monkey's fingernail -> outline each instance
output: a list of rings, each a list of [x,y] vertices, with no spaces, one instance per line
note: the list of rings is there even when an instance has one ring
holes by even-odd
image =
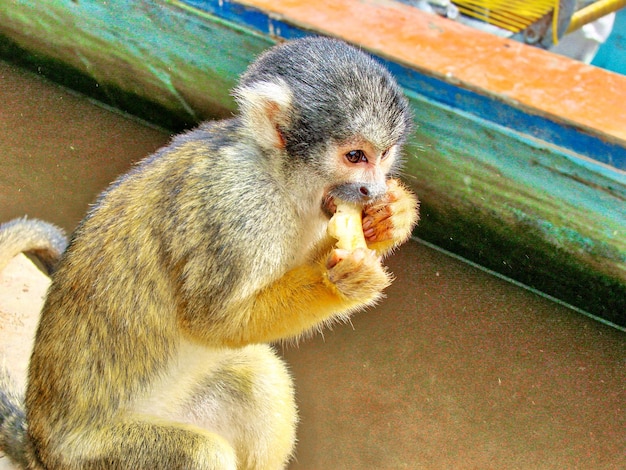
[[[371,217],[367,217],[363,219],[362,226],[364,231],[370,228],[371,227],[373,222]]]
[[[371,237],[373,236],[375,232],[374,228],[367,228],[369,229],[364,229],[364,231],[363,232],[366,237]]]
[[[334,249],[331,253],[326,262],[327,269],[331,269],[350,255],[350,251],[342,249]]]

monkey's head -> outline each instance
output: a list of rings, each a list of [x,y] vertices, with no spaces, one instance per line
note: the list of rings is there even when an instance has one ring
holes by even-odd
[[[280,154],[287,157],[290,165],[304,165],[311,174],[319,175],[326,184],[325,190],[330,196],[357,203],[375,200],[386,193],[386,180],[400,164],[400,149],[410,129],[412,117],[406,98],[390,73],[370,56],[338,40],[318,37],[291,41],[275,47],[263,54],[246,71],[234,93],[240,107],[241,117],[247,129],[252,129],[258,144],[270,155]]]

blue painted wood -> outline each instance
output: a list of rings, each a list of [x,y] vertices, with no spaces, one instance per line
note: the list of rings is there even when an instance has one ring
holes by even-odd
[[[434,101],[474,115],[479,118],[510,128],[516,131],[614,167],[626,170],[626,147],[621,143],[608,142],[599,137],[566,124],[516,108],[498,99],[456,86],[409,67],[379,58],[394,74],[402,86]],[[261,33],[288,39],[293,39],[316,33],[304,30],[281,19],[272,17],[266,13],[255,8],[224,0],[183,0],[188,4],[224,19],[253,29]]]

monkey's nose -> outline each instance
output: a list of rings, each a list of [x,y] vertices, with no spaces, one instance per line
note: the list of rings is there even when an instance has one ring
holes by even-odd
[[[358,196],[360,197],[361,201],[366,203],[375,201],[385,195],[386,191],[386,183],[380,184],[376,183],[368,184],[363,184],[361,183],[358,187]]]
[[[333,197],[347,202],[351,202],[361,204],[372,202],[383,196],[386,192],[386,183],[378,184],[379,183],[359,182],[355,182],[351,183],[344,183],[334,187],[330,190],[329,195]]]

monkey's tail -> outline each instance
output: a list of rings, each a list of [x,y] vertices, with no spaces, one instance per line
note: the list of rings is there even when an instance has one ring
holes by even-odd
[[[58,262],[68,243],[67,238],[63,230],[55,225],[40,220],[23,218],[14,219],[0,225],[0,272],[11,259],[22,252],[35,256],[41,263],[47,275],[51,274],[55,269]]]
[[[16,386],[4,366],[0,366],[0,450],[12,461],[17,464],[22,468],[28,468],[28,461],[26,455],[26,422],[25,409],[23,399],[16,390]]]

